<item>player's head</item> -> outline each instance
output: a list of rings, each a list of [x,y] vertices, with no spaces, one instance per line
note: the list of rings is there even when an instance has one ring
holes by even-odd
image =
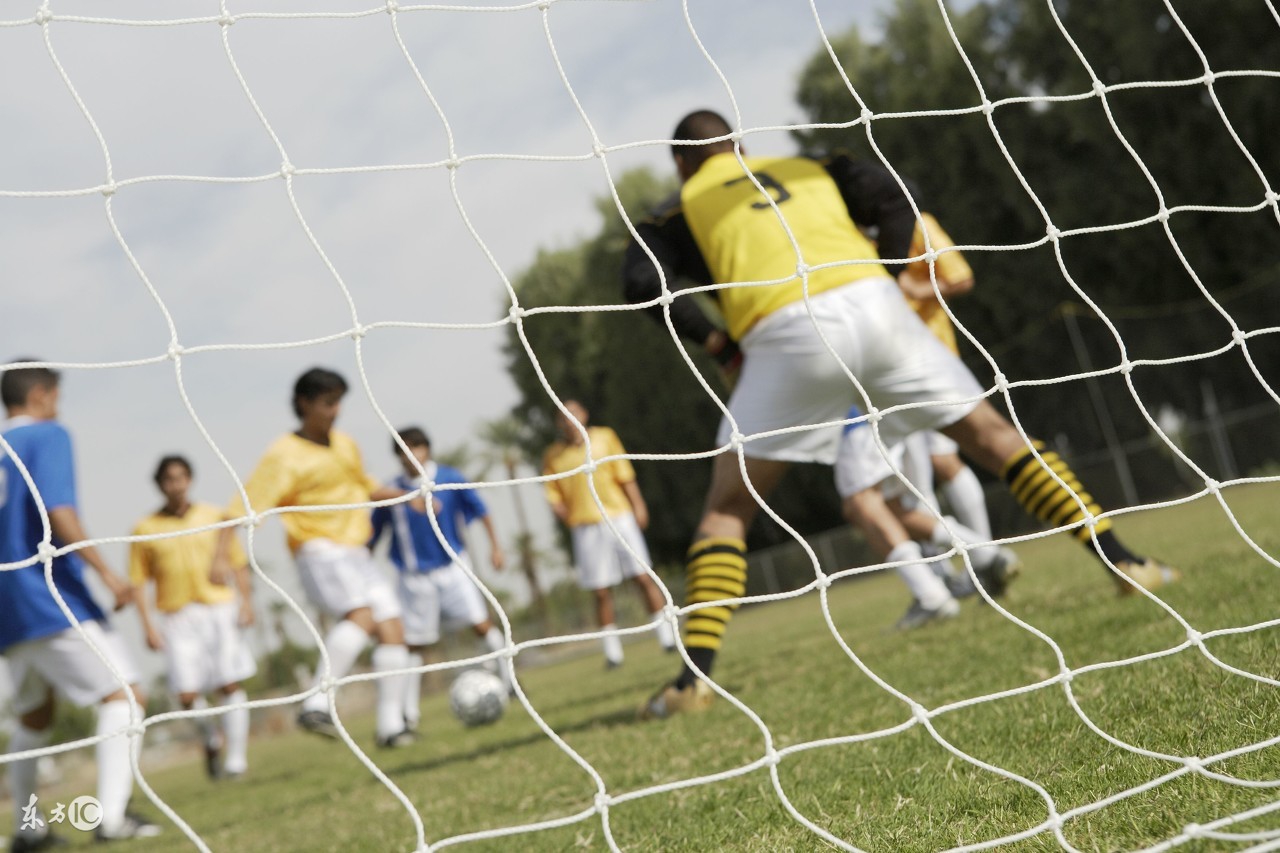
[[[399,436],[412,454],[413,458],[406,456],[399,444],[393,441],[393,449],[401,463],[407,475],[411,477],[418,477],[418,465],[424,465],[431,459],[431,445],[429,437],[421,427],[411,426],[398,431]]]
[[[727,121],[718,113],[703,108],[687,114],[678,124],[672,134],[673,146],[673,156],[682,182],[692,177],[706,160],[715,154],[734,151],[733,139],[718,139],[734,132]],[[715,141],[697,145],[677,144],[683,142],[699,142],[710,139]]]
[[[154,481],[159,489],[170,502],[179,503],[185,500],[193,478],[193,468],[188,459],[181,455],[173,454],[162,457],[155,470],[153,477]]]
[[[327,431],[333,424],[339,412],[341,400],[349,388],[346,381],[339,373],[323,368],[316,367],[309,370],[302,374],[295,383],[293,397],[293,407],[296,415],[306,425]]]
[[[27,415],[40,419],[51,419],[57,416],[60,374],[51,368],[38,367],[5,370],[0,376],[0,401],[10,414],[20,411]],[[15,359],[10,363],[36,362],[36,358],[23,357]]]
[[[582,438],[575,421],[585,428],[589,423],[589,413],[585,406],[577,399],[565,399],[563,403],[564,409],[568,411],[572,418],[566,416],[564,412],[557,411],[555,418],[557,430],[565,441],[575,444],[580,442]]]

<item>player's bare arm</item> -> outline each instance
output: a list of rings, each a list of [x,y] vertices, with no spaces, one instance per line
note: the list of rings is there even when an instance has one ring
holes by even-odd
[[[94,546],[87,546],[78,551],[81,557],[98,575],[114,598],[114,610],[120,610],[134,600],[134,587],[123,578],[108,567]],[[65,545],[72,545],[89,539],[75,509],[69,505],[49,510],[50,525],[55,539]]]
[[[637,481],[633,480],[622,484],[622,488],[631,506],[632,512],[641,530],[647,529],[649,522],[649,512]]]
[[[489,541],[490,547],[490,561],[494,570],[501,571],[505,565],[505,554],[496,533],[496,529],[489,515],[484,515],[480,519]]]

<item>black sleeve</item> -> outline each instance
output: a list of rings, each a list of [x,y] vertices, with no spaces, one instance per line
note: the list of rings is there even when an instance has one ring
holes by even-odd
[[[636,224],[637,232],[657,260],[670,290],[676,289],[678,279],[686,279],[698,284],[712,284],[710,273],[679,208],[679,199],[678,195],[670,199],[649,218]],[[632,240],[628,246],[623,260],[622,277],[625,299],[632,304],[649,302],[663,295],[659,269],[637,241]],[[675,299],[670,306],[673,326],[679,335],[701,345],[716,328],[693,298],[686,295]],[[662,305],[655,305],[643,310],[660,324],[664,324]]]
[[[909,256],[910,245],[916,222],[908,198],[891,173],[878,162],[870,160],[855,160],[843,154],[821,161],[836,183],[854,222],[865,227],[875,227],[878,231],[877,243],[879,255],[883,258],[904,258]],[[925,209],[919,190],[911,181],[904,178],[904,183],[921,210]],[[895,276],[905,267],[901,264],[886,264],[886,268]]]

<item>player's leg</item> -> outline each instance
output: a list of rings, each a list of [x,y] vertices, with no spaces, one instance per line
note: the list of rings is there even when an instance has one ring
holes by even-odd
[[[407,649],[399,602],[391,585],[385,580],[364,549],[359,549],[367,563],[366,575],[372,617],[376,620],[375,634],[378,644],[373,653],[371,661],[375,672],[381,674],[376,680],[377,693],[376,738],[380,746],[391,748],[405,746],[414,741],[414,734],[407,728],[404,716],[406,701],[407,675],[401,671],[409,668],[409,654]]]
[[[140,709],[145,705],[145,698],[137,688],[137,674],[123,639],[110,627],[98,622],[86,622],[80,625],[93,647],[89,645],[76,629],[70,628],[56,635],[12,648],[6,652],[12,673],[19,684],[33,680],[44,685],[33,693],[47,701],[49,688],[55,689],[78,707],[96,707],[95,735],[101,738],[94,747],[97,770],[97,795],[102,811],[102,821],[96,831],[100,841],[160,835],[159,827],[126,811],[133,785],[129,737],[125,732],[132,723],[129,692]],[[43,701],[34,706],[18,707],[23,723],[38,724],[52,721],[52,704]],[[112,669],[123,678],[128,687],[122,687]],[[105,667],[98,651],[111,663]],[[36,711],[35,716],[27,716],[23,711]],[[27,690],[20,688],[20,699]]]
[[[573,551],[578,583],[581,588],[591,593],[597,626],[604,632],[611,632],[617,629],[612,587],[621,582],[622,576],[613,534],[607,524],[602,522],[578,525],[571,529]],[[605,633],[601,640],[607,668],[619,666],[623,661],[623,650],[620,638],[614,633]]]
[[[239,609],[234,602],[209,606],[212,634],[212,643],[208,655],[215,665],[209,679],[217,686],[218,701],[226,710],[221,716],[225,747],[221,773],[224,778],[237,779],[247,771],[247,753],[250,724],[250,712],[246,706],[247,696],[241,684],[256,673],[256,666],[239,624]]]
[[[969,554],[979,581],[992,597],[1001,597],[1021,570],[1021,563],[1015,552],[1006,547],[993,545],[971,545],[986,541],[978,532],[970,529],[952,516],[946,516],[945,522],[932,512],[926,512],[917,507],[908,509],[899,503],[890,502],[890,507],[914,540],[928,543],[945,550],[962,543],[969,544]],[[953,596],[958,598],[977,594],[977,588],[966,570],[945,578]]]
[[[650,615],[660,647],[669,652],[675,651],[675,636],[673,628],[662,615],[665,600],[658,585],[648,573],[647,567],[652,561],[644,536],[634,515],[627,513],[612,519],[617,535],[612,541],[621,576],[632,581],[640,594],[646,610]]]
[[[1102,510],[1067,463],[1056,452],[1045,450],[1043,444],[1034,442],[1042,460],[1037,459],[1014,426],[988,403],[982,400],[970,413],[941,431],[956,441],[971,459],[1004,480],[1023,509],[1033,516],[1055,527],[1079,523],[1089,514],[1096,517]],[[1118,579],[1121,593],[1132,593],[1139,586],[1153,590],[1180,577],[1176,570],[1137,555],[1126,547],[1115,534],[1109,519],[1100,519],[1091,531],[1097,536],[1099,553],[1133,583]],[[1073,533],[1077,541],[1090,544],[1090,527],[1082,524]]]
[[[400,603],[402,624],[407,650],[406,666],[411,667],[425,666],[425,651],[440,640],[441,604],[439,591],[433,579],[436,572],[400,572],[397,584],[397,593]],[[415,733],[419,728],[421,716],[421,697],[423,673],[413,672],[404,676],[404,689],[402,714],[405,730]]]
[[[191,603],[176,611],[161,614],[161,629],[164,637],[168,687],[184,710],[207,710],[208,704],[203,693],[211,684],[210,677],[215,665],[216,646],[210,623],[208,608],[201,604]],[[212,779],[219,775],[223,745],[217,722],[212,716],[203,715],[191,718],[203,745],[207,775]]]
[[[483,643],[488,652],[497,652],[505,648],[506,642],[503,634],[490,617],[487,603],[478,586],[470,578],[460,565],[454,564],[446,567],[441,588],[441,605],[442,618],[447,622],[470,625],[473,632]],[[513,690],[511,669],[505,660],[496,659],[486,663],[486,668],[501,678],[509,693]]]
[[[50,744],[55,708],[54,691],[28,663],[10,658],[10,669],[16,693],[13,702],[17,722],[9,738],[6,752],[13,754],[44,748]],[[49,842],[49,827],[37,802],[38,758],[8,762],[6,775],[14,814],[14,831],[12,849],[34,850]]]
[[[984,490],[975,473],[962,461],[950,439],[932,430],[928,435],[931,465],[935,475],[936,491],[945,498],[953,516],[962,524],[980,537],[979,541],[991,541],[991,531]]]
[[[897,623],[898,629],[916,628],[934,619],[950,618],[958,614],[959,608],[946,584],[923,559],[924,555],[885,497],[887,491],[899,506],[909,492],[898,478],[897,470],[918,488],[928,488],[928,483],[920,483],[919,459],[924,456],[918,434],[909,437],[882,451],[876,442],[873,427],[865,423],[855,423],[845,429],[841,437],[834,468],[836,489],[842,500],[842,512],[846,521],[863,532],[872,550],[881,561],[900,564],[894,570],[912,593],[912,602],[907,612]]]

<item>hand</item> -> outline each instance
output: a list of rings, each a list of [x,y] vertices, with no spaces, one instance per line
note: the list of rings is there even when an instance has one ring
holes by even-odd
[[[135,588],[118,576],[109,572],[104,572],[101,577],[114,599],[114,610],[118,611],[134,601],[135,593]]]
[[[643,531],[648,529],[650,518],[647,506],[643,504],[637,507],[633,507],[633,514],[638,526]]]
[[[146,634],[146,643],[149,649],[158,652],[164,651],[165,647],[165,643],[162,635],[152,627],[148,627]]]
[[[500,571],[504,568],[506,560],[505,554],[501,547],[496,545],[492,548],[490,556],[491,564],[494,570]]]
[[[927,265],[924,265],[923,274],[917,269],[912,269],[917,265],[911,264],[897,276],[897,283],[904,296],[910,299],[921,300],[932,300],[936,298],[932,283],[929,277]],[[943,284],[940,278],[939,285]]]
[[[712,332],[704,344],[704,348],[716,361],[721,379],[728,391],[732,392],[735,387],[743,365],[744,357],[738,345],[722,331],[718,330]]]
[[[226,557],[221,555],[215,555],[209,573],[209,579],[212,584],[220,586],[229,586],[233,575],[232,570]]]
[[[256,615],[251,602],[246,600],[241,602],[239,610],[238,621],[239,628],[247,628],[254,624],[256,619]]]

